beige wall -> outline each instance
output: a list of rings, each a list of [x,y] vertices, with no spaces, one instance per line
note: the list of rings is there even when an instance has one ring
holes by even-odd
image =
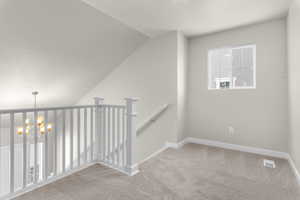
[[[163,36],[148,40],[143,46],[138,49],[130,56],[117,68],[102,81],[91,91],[80,100],[79,104],[88,104],[93,103],[93,97],[101,97],[105,98],[105,103],[114,104],[124,104],[124,97],[137,97],[140,99],[137,103],[136,109],[138,113],[137,126],[146,119],[155,111],[164,104],[168,103],[171,104],[170,108],[155,122],[141,133],[137,140],[138,146],[138,152],[137,159],[140,161],[159,149],[164,145],[166,141],[173,142],[177,140],[176,136],[177,118],[177,36],[175,32]]]
[[[300,169],[300,125],[299,121],[300,117],[300,61],[300,0],[296,0],[291,7],[290,12],[288,18],[288,36],[289,68],[289,95],[290,127],[290,138],[289,142],[291,155],[294,160],[297,167],[299,171]]]
[[[189,136],[203,139],[207,139],[243,145],[287,152],[288,150],[288,120],[286,53],[286,21],[283,19],[262,24],[254,25],[209,35],[192,38],[189,41],[188,61],[189,63],[188,86],[188,130]],[[245,45],[246,44],[257,44],[257,88],[252,90],[208,90],[207,79],[207,57],[209,49],[227,46]],[[228,127],[232,127],[236,130],[234,134],[229,134]]]

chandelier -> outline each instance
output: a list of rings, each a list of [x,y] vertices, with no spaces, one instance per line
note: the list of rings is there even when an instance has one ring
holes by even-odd
[[[50,123],[46,124],[43,116],[38,116],[37,118],[36,125],[40,134],[44,135],[46,133],[46,129],[48,133],[52,131],[52,124]],[[31,130],[34,128],[34,123],[31,123],[31,120],[27,118],[25,121],[25,127],[18,127],[17,129],[17,133],[18,135],[22,135],[24,134],[29,135]],[[37,95],[40,94],[36,91],[31,94],[34,96],[34,109],[38,108],[37,107]]]

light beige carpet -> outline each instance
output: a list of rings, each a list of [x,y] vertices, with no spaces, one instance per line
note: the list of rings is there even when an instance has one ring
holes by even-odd
[[[297,182],[287,161],[279,159],[275,159],[277,165],[276,169],[263,168],[263,156],[245,153],[200,145],[189,144],[178,150],[169,149],[152,159],[148,161],[141,166],[141,172],[137,175],[133,177],[129,177],[113,170],[99,165],[95,165],[78,173],[17,198],[17,200],[129,200],[296,200],[300,199],[300,192]]]

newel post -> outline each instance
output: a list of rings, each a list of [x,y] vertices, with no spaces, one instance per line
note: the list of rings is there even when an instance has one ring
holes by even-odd
[[[127,155],[127,164],[126,169],[128,174],[132,176],[139,172],[138,167],[136,155],[137,155],[136,142],[137,135],[135,123],[136,114],[134,111],[134,103],[137,102],[137,99],[131,98],[125,98],[126,104],[126,117],[127,137],[126,143]]]
[[[95,140],[96,154],[96,160],[99,161],[101,156],[101,146],[100,135],[102,134],[101,131],[101,121],[103,121],[99,118],[101,118],[101,110],[100,106],[103,104],[104,98],[95,97],[94,100],[96,106],[95,111],[95,136],[96,142]]]

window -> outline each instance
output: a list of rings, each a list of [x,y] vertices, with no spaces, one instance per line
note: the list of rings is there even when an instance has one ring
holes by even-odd
[[[256,88],[256,45],[246,45],[248,46],[243,46],[210,50],[208,54],[209,65],[208,68],[208,89],[249,89]]]

